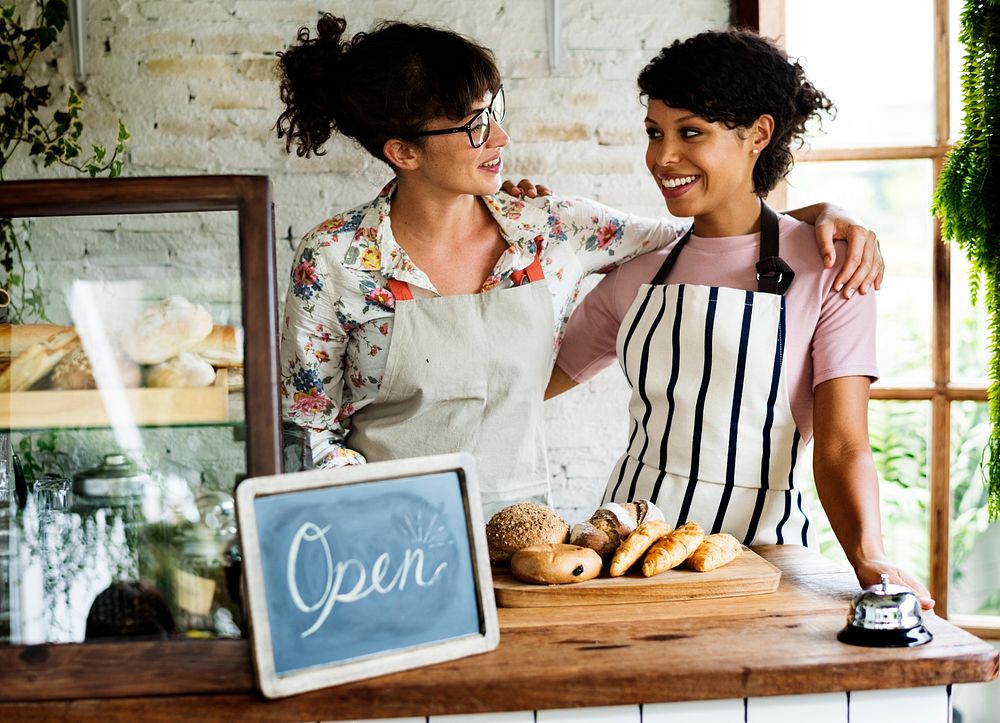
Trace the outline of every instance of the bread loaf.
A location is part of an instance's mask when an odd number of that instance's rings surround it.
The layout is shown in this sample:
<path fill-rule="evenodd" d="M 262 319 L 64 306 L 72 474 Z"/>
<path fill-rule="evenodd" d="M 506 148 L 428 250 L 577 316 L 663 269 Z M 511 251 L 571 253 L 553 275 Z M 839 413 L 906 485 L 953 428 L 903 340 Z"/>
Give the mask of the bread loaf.
<path fill-rule="evenodd" d="M 0 360 L 11 360 L 33 345 L 47 340 L 59 332 L 69 330 L 70 327 L 48 324 L 0 324 Z"/>
<path fill-rule="evenodd" d="M 640 524 L 648 520 L 664 520 L 662 511 L 646 499 L 622 504 L 610 502 L 597 509 L 589 519 L 573 526 L 570 536 L 570 543 L 594 549 L 602 556 L 612 555 L 618 548 L 622 541 Z"/>
<path fill-rule="evenodd" d="M 514 577 L 523 582 L 539 584 L 561 584 L 586 581 L 599 576 L 602 566 L 602 558 L 592 549 L 569 544 L 548 544 L 525 547 L 516 552 L 511 559 L 511 571 Z"/>
<path fill-rule="evenodd" d="M 642 571 L 644 576 L 649 577 L 664 572 L 681 564 L 698 548 L 705 536 L 703 529 L 696 522 L 687 522 L 661 538 L 650 547 L 643 562 Z"/>
<path fill-rule="evenodd" d="M 671 526 L 663 520 L 651 520 L 641 524 L 620 544 L 613 557 L 609 569 L 609 574 L 613 577 L 621 576 L 636 562 L 644 555 L 652 544 L 671 531 Z"/>
<path fill-rule="evenodd" d="M 173 296 L 146 308 L 121 335 L 121 346 L 136 363 L 151 365 L 161 363 L 183 352 L 190 350 L 212 332 L 213 324 L 209 312 L 202 306 L 193 304 L 181 296 Z"/>
<path fill-rule="evenodd" d="M 742 545 L 734 536 L 728 533 L 719 533 L 706 536 L 702 542 L 686 561 L 687 566 L 695 571 L 704 572 L 723 566 L 742 554 L 743 550 Z"/>
<path fill-rule="evenodd" d="M 171 359 L 148 370 L 147 375 L 147 387 L 204 387 L 209 386 L 215 381 L 216 375 L 215 369 L 207 362 L 194 353 L 184 352 Z"/>
<path fill-rule="evenodd" d="M 43 341 L 33 344 L 19 354 L 0 375 L 0 392 L 15 392 L 27 390 L 37 381 L 47 374 L 69 353 L 80 344 L 74 329 L 61 327 L 61 329 Z"/>
<path fill-rule="evenodd" d="M 565 542 L 569 528 L 566 522 L 551 508 L 535 503 L 519 503 L 502 509 L 493 515 L 486 526 L 486 535 L 491 564 L 500 565 L 507 564 L 515 553 L 522 548 L 536 545 Z"/>
<path fill-rule="evenodd" d="M 243 367 L 243 336 L 242 329 L 237 327 L 221 325 L 215 325 L 207 336 L 192 347 L 190 351 L 197 354 L 206 361 L 216 367 Z"/>

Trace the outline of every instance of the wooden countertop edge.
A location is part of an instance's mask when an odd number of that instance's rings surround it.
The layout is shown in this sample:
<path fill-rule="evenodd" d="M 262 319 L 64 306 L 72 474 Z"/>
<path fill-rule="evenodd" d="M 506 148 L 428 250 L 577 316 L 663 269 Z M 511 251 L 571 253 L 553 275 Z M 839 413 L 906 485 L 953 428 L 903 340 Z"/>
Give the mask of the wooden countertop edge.
<path fill-rule="evenodd" d="M 931 616 L 925 621 L 936 637 L 930 645 L 900 650 L 855 648 L 835 642 L 835 633 L 844 623 L 847 598 L 842 576 L 818 574 L 795 563 L 801 556 L 780 550 L 772 557 L 789 561 L 778 594 L 747 597 L 742 611 L 731 602 L 715 610 L 711 604 L 622 606 L 618 616 L 600 609 L 581 624 L 550 626 L 541 611 L 534 626 L 525 617 L 512 626 L 503 626 L 500 646 L 494 652 L 268 702 L 253 691 L 253 674 L 247 641 L 165 641 L 0 647 L 0 670 L 4 671 L 4 685 L 0 687 L 0 720 L 50 719 L 105 720 L 111 716 L 149 721 L 171 720 L 186 712 L 200 720 L 230 719 L 240 711 L 261 720 L 362 718 L 645 703 L 942 685 L 996 679 L 1000 658 L 996 649 L 944 620 Z M 545 609 L 548 616 L 566 616 L 560 609 Z M 632 617 L 640 609 L 649 615 Z"/>
<path fill-rule="evenodd" d="M 824 667 L 820 672 L 813 665 L 789 672 L 788 668 L 754 669 L 719 673 L 707 689 L 704 673 L 673 673 L 665 686 L 662 674 L 636 679 L 626 672 L 605 679 L 601 685 L 568 684 L 562 675 L 537 676 L 531 692 L 514 685 L 502 695 L 497 695 L 496 680 L 467 680 L 448 686 L 382 680 L 385 685 L 353 684 L 270 702 L 252 693 L 223 693 L 207 695 L 179 695 L 168 697 L 93 698 L 62 701 L 0 703 L 0 719 L 6 721 L 65 720 L 102 722 L 112 719 L 141 720 L 148 723 L 173 721 L 190 716 L 202 723 L 231 720 L 240 711 L 251 711 L 254 721 L 335 720 L 346 714 L 350 719 L 493 712 L 514 710 L 626 705 L 630 704 L 734 698 L 879 689 L 885 687 L 873 671 L 840 666 Z M 997 676 L 997 656 L 977 655 L 953 665 L 946 661 L 931 659 L 913 662 L 907 666 L 907 688 L 977 681 Z"/>

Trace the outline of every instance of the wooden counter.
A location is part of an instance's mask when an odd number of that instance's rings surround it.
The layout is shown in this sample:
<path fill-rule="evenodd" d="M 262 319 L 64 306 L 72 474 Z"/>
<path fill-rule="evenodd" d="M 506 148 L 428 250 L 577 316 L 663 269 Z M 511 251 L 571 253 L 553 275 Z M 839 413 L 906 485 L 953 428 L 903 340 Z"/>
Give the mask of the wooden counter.
<path fill-rule="evenodd" d="M 500 609 L 501 641 L 496 652 L 268 702 L 253 692 L 248 645 L 242 641 L 208 645 L 188 641 L 185 664 L 167 666 L 159 654 L 178 643 L 114 644 L 0 648 L 0 720 L 175 720 L 181 716 L 200 720 L 337 720 L 629 704 L 931 686 L 992 680 L 998 673 L 998 652 L 991 646 L 935 616 L 924 618 L 935 639 L 927 645 L 906 649 L 859 648 L 839 643 L 834 636 L 844 626 L 850 598 L 857 591 L 854 575 L 811 552 L 794 546 L 754 548 L 782 571 L 782 581 L 774 594 L 711 600 L 588 607 Z M 152 680 L 161 683 L 166 676 L 177 693 L 167 698 L 144 697 Z M 73 700 L 43 700 L 56 695 Z"/>

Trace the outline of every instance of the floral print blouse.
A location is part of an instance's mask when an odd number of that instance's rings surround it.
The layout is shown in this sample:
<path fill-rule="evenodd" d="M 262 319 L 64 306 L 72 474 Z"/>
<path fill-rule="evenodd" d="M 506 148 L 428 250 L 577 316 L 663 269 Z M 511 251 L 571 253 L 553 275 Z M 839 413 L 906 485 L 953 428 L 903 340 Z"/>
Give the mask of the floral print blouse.
<path fill-rule="evenodd" d="M 393 239 L 389 215 L 395 181 L 389 183 L 372 202 L 328 219 L 306 234 L 295 253 L 281 331 L 280 387 L 284 417 L 305 430 L 317 468 L 363 463 L 363 456 L 348 446 L 352 414 L 377 399 L 392 338 L 395 300 L 386 283 L 390 277 L 407 282 L 415 300 L 438 295 L 431 282 Z M 543 243 L 541 262 L 551 296 L 556 331 L 552 346 L 555 352 L 584 275 L 618 265 L 640 253 L 664 247 L 677 237 L 681 228 L 672 220 L 635 218 L 589 200 L 552 196 L 526 200 L 500 194 L 483 198 L 509 245 L 482 286 L 481 294 L 512 286 L 511 273 L 526 268 L 534 259 L 537 240 Z"/>

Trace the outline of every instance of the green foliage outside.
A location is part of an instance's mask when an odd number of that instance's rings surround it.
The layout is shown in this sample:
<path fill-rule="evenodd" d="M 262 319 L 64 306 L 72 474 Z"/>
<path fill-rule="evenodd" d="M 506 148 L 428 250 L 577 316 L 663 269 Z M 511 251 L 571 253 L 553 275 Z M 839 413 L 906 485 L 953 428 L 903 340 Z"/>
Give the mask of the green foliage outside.
<path fill-rule="evenodd" d="M 0 183 L 10 159 L 22 150 L 46 168 L 58 164 L 95 177 L 105 174 L 112 178 L 121 174 L 123 149 L 131 136 L 120 120 L 113 150 L 110 156 L 104 146 L 91 143 L 89 156 L 85 155 L 82 147 L 83 123 L 82 118 L 83 102 L 76 88 L 67 85 L 65 102 L 60 102 L 50 83 L 35 80 L 40 65 L 45 62 L 68 20 L 68 8 L 65 0 L 37 0 L 29 5 L 34 9 L 34 19 L 24 20 L 13 3 L 0 5 L 0 150 Z M 0 284 L 10 296 L 10 321 L 47 320 L 40 281 L 36 274 L 31 279 L 26 271 L 24 254 L 31 251 L 27 224 L 0 217 L 0 262 L 7 276 Z"/>
<path fill-rule="evenodd" d="M 964 134 L 949 155 L 941 175 L 933 206 L 934 212 L 941 218 L 943 235 L 960 246 L 970 260 L 974 294 L 980 283 L 984 285 L 986 306 L 990 319 L 991 350 L 989 404 L 992 427 L 984 461 L 988 500 L 989 520 L 996 520 L 1000 513 L 1000 0 L 965 0 L 959 37 L 965 48 L 962 77 L 962 94 Z"/>

